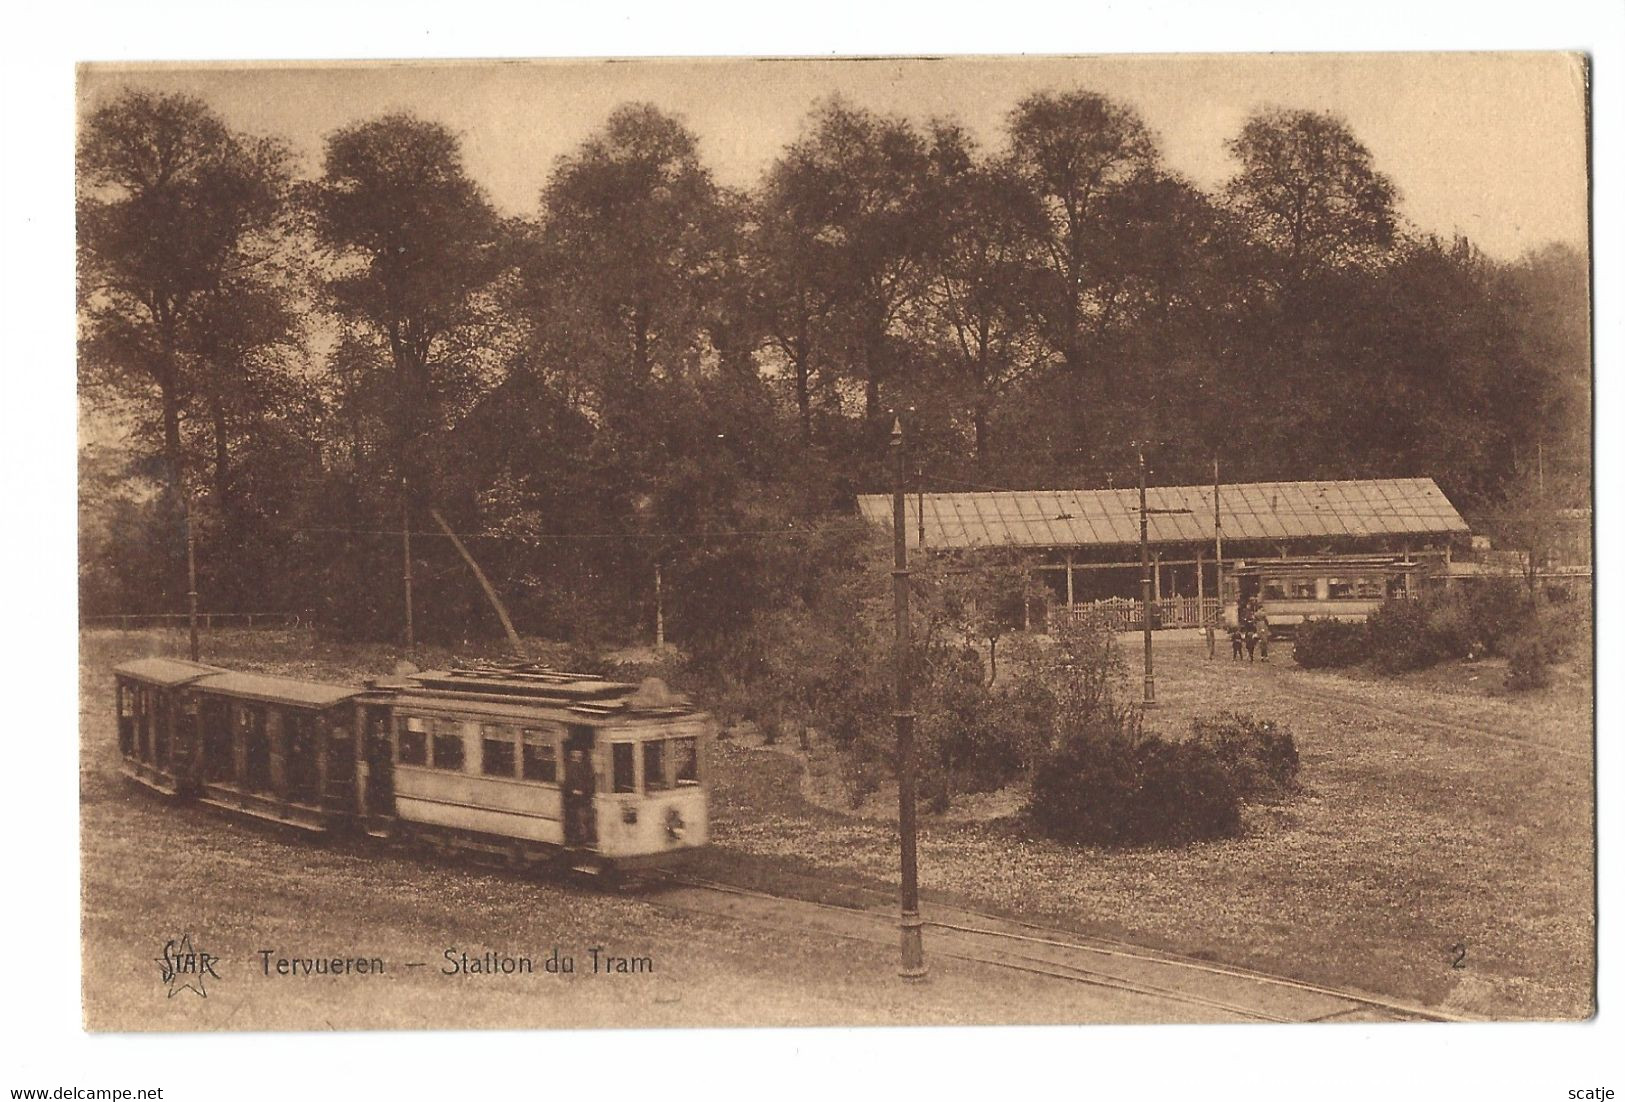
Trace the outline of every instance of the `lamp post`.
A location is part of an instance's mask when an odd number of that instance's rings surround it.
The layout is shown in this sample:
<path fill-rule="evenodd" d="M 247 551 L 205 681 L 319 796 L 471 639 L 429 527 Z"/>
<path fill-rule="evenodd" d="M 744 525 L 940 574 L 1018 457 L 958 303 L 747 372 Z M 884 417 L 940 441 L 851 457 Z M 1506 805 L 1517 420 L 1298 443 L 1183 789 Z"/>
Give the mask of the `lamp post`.
<path fill-rule="evenodd" d="M 913 720 L 910 657 L 909 580 L 905 496 L 907 474 L 901 420 L 896 418 L 890 439 L 894 470 L 893 503 L 894 552 L 893 585 L 895 622 L 895 721 L 897 744 L 899 819 L 901 862 L 900 917 L 901 961 L 899 974 L 907 980 L 919 980 L 926 976 L 918 898 L 913 747 Z"/>

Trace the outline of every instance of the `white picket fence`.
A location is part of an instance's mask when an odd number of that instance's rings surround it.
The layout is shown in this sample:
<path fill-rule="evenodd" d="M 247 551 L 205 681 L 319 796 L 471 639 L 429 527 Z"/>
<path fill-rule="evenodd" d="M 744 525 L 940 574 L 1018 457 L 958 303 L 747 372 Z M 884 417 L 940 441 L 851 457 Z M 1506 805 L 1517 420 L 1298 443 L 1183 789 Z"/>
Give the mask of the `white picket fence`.
<path fill-rule="evenodd" d="M 1142 630 L 1141 603 L 1135 599 L 1119 597 L 1078 603 L 1070 607 L 1062 606 L 1049 609 L 1049 616 L 1054 623 L 1069 616 L 1095 615 L 1105 619 L 1114 631 Z M 1209 619 L 1217 619 L 1219 612 L 1219 600 L 1215 597 L 1169 597 L 1154 601 L 1153 628 L 1186 628 L 1199 627 Z"/>

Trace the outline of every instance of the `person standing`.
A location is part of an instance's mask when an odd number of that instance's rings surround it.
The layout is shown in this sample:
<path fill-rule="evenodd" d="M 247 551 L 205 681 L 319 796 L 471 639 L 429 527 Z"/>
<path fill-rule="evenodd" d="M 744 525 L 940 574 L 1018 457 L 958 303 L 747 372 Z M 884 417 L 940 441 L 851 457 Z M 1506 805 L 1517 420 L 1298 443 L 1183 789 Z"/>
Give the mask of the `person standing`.
<path fill-rule="evenodd" d="M 1269 651 L 1270 631 L 1268 618 L 1261 606 L 1255 613 L 1253 621 L 1254 633 L 1258 636 L 1259 656 L 1263 661 L 1268 661 Z"/>

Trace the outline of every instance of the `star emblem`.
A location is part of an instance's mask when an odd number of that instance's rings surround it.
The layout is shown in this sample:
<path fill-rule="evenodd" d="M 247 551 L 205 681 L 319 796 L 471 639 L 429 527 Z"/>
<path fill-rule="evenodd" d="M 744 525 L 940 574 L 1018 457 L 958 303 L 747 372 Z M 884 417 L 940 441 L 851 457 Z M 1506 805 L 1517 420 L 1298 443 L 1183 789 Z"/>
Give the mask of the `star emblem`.
<path fill-rule="evenodd" d="M 160 977 L 167 987 L 167 997 L 172 998 L 180 991 L 189 989 L 201 997 L 206 997 L 205 976 L 219 978 L 214 969 L 217 956 L 194 949 L 190 933 L 180 939 L 167 942 L 160 958 L 153 958 L 160 968 Z"/>

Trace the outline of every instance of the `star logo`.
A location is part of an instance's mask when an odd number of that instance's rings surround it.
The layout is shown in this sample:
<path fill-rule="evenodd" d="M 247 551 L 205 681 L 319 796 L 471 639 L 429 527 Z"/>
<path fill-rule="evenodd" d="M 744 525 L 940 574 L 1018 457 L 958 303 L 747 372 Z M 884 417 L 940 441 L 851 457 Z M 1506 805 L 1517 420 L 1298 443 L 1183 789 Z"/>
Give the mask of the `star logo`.
<path fill-rule="evenodd" d="M 220 979 L 214 967 L 220 958 L 194 948 L 191 935 L 187 934 L 179 940 L 172 939 L 165 944 L 162 957 L 153 959 L 159 965 L 161 979 L 167 988 L 167 997 L 173 997 L 182 990 L 191 990 L 200 997 L 206 997 L 205 976 Z"/>

